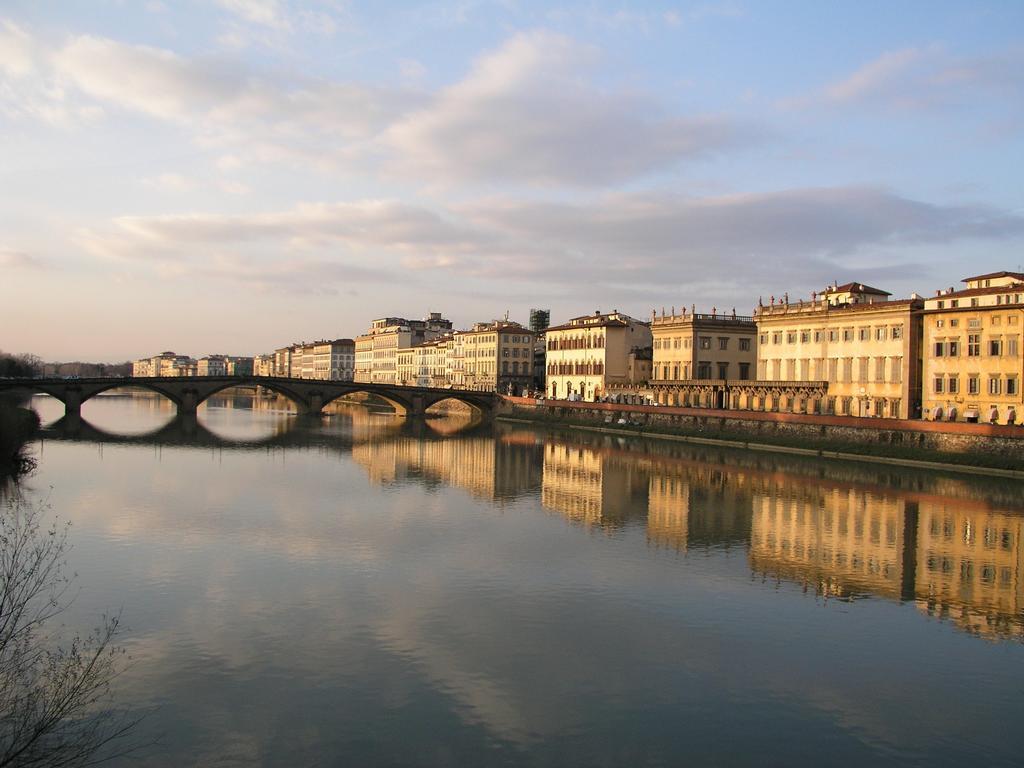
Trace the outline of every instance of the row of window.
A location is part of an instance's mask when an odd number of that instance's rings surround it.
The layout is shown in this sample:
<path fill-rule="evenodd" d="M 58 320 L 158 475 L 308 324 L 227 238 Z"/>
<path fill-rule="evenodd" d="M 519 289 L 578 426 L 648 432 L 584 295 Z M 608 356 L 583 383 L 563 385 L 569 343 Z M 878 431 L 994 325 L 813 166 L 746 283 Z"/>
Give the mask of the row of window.
<path fill-rule="evenodd" d="M 688 337 L 674 337 L 676 338 L 655 339 L 653 343 L 653 349 L 690 349 L 692 340 Z M 729 350 L 730 337 L 697 336 L 698 348 L 708 350 L 712 348 L 715 338 L 717 338 L 717 349 L 722 350 Z M 751 338 L 738 338 L 738 351 L 751 351 Z"/>
<path fill-rule="evenodd" d="M 809 381 L 827 381 L 831 383 L 903 383 L 903 357 L 847 357 L 841 358 L 792 359 L 786 360 L 779 359 L 759 361 L 758 378 L 770 380 Z"/>
<path fill-rule="evenodd" d="M 1018 380 L 1016 375 L 1001 376 L 997 375 L 987 376 L 988 385 L 987 392 L 991 395 L 999 395 L 1004 394 L 1012 396 L 1019 392 Z M 955 374 L 948 375 L 937 375 L 933 377 L 932 389 L 935 394 L 960 394 L 960 384 L 959 375 Z M 979 374 L 969 374 L 966 376 L 967 388 L 966 392 L 970 395 L 977 395 L 981 393 L 981 378 Z"/>
<path fill-rule="evenodd" d="M 996 295 L 996 305 L 1016 303 L 1014 304 L 1021 304 L 1022 294 L 1000 294 Z M 949 308 L 958 308 L 960 305 L 960 299 L 951 299 L 949 300 L 938 300 L 935 305 L 939 309 L 945 309 L 948 303 Z M 980 301 L 979 297 L 973 297 L 969 299 L 969 307 L 976 307 L 980 306 Z"/>
<path fill-rule="evenodd" d="M 787 344 L 819 342 L 827 341 L 831 342 L 870 341 L 873 337 L 875 341 L 898 340 L 903 339 L 903 324 L 890 326 L 863 326 L 858 328 L 850 327 L 841 329 L 815 330 L 810 329 L 781 331 L 760 334 L 760 343 L 765 346 L 769 341 L 773 344 L 782 344 L 784 339 Z"/>
<path fill-rule="evenodd" d="M 554 363 L 548 363 L 547 370 L 548 375 L 603 375 L 604 371 L 604 364 L 600 362 L 574 363 Z"/>
<path fill-rule="evenodd" d="M 603 348 L 605 345 L 605 340 L 603 335 L 592 336 L 565 338 L 552 338 L 548 340 L 547 349 L 552 351 L 559 350 L 589 349 L 594 348 Z"/>
<path fill-rule="evenodd" d="M 1019 348 L 1019 339 L 1016 335 L 1005 339 L 998 337 L 990 337 L 985 347 L 987 355 L 995 357 L 1004 356 L 1017 357 Z M 959 357 L 962 341 L 958 338 L 939 339 L 933 342 L 931 350 L 933 357 Z M 968 357 L 980 357 L 982 352 L 982 343 L 981 334 L 968 334 L 967 339 L 966 353 Z"/>
<path fill-rule="evenodd" d="M 672 365 L 655 365 L 653 369 L 653 379 L 658 380 L 691 380 L 691 369 L 690 364 Z M 711 380 L 713 371 L 717 372 L 717 378 L 724 380 L 730 378 L 730 363 L 721 363 L 702 362 L 697 362 L 695 379 L 704 380 Z M 738 380 L 750 380 L 750 363 L 738 363 Z"/>
<path fill-rule="evenodd" d="M 511 366 L 508 360 L 502 360 L 502 374 L 507 375 L 511 373 L 513 375 L 525 375 L 531 373 L 528 363 L 521 363 L 517 361 L 512 361 Z"/>

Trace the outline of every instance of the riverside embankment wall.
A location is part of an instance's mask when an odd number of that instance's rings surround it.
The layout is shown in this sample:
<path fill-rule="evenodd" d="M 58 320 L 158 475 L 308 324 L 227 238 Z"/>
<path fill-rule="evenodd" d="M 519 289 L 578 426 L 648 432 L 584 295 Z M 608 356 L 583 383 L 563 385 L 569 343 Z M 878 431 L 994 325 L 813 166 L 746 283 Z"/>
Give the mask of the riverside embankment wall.
<path fill-rule="evenodd" d="M 586 426 L 652 434 L 693 436 L 755 444 L 801 447 L 815 451 L 850 451 L 861 454 L 989 466 L 1024 472 L 1024 426 L 1015 426 L 796 414 L 768 412 L 543 400 L 517 397 L 503 397 L 499 406 L 498 416 L 545 423 Z"/>

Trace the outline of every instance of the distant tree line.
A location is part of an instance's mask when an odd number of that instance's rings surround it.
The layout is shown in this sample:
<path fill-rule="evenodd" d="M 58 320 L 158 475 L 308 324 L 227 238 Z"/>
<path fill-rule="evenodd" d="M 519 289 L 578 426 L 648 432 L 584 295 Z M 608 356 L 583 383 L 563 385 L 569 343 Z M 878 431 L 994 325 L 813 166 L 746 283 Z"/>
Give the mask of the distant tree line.
<path fill-rule="evenodd" d="M 38 356 L 31 354 L 13 354 L 0 351 L 0 377 L 29 377 L 41 375 L 62 377 L 71 376 L 86 378 L 91 377 L 117 377 L 130 376 L 132 367 L 130 362 L 116 363 L 94 363 L 77 361 L 71 362 L 56 362 L 44 363 Z"/>
<path fill-rule="evenodd" d="M 30 377 L 42 373 L 43 365 L 42 361 L 38 356 L 26 353 L 20 354 L 11 354 L 0 351 L 0 376 L 7 377 Z"/>

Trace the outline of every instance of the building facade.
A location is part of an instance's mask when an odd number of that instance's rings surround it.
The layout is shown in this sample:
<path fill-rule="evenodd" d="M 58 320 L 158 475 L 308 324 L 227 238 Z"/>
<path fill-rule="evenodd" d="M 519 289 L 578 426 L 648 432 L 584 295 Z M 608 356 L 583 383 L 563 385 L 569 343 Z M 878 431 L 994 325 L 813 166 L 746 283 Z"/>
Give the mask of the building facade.
<path fill-rule="evenodd" d="M 444 319 L 440 313 L 431 313 L 424 320 L 412 320 L 396 317 L 379 318 L 373 321 L 368 332 L 355 339 L 355 363 L 354 380 L 359 382 L 393 384 L 398 384 L 397 356 L 398 350 L 408 349 L 451 332 L 452 322 Z"/>
<path fill-rule="evenodd" d="M 921 320 L 924 303 L 919 297 L 891 301 L 887 292 L 854 282 L 841 286 L 830 286 L 807 301 L 789 302 L 788 296 L 781 302 L 758 307 L 754 318 L 757 326 L 757 379 L 761 382 L 828 382 L 825 397 L 775 397 L 765 408 L 772 410 L 895 418 L 915 418 L 920 412 Z"/>
<path fill-rule="evenodd" d="M 274 355 L 270 354 L 265 354 L 254 357 L 253 370 L 254 375 L 258 376 L 269 377 L 274 376 Z"/>
<path fill-rule="evenodd" d="M 673 314 L 657 316 L 652 313 L 651 329 L 653 340 L 653 355 L 652 380 L 663 381 L 750 379 L 756 374 L 757 352 L 757 328 L 752 317 L 738 316 L 734 313 L 720 314 L 715 311 L 709 314 L 682 311 L 678 316 L 673 309 Z"/>
<path fill-rule="evenodd" d="M 601 313 L 575 318 L 564 324 L 546 330 L 545 393 L 553 399 L 579 399 L 593 401 L 606 396 L 611 387 L 646 383 L 642 377 L 649 368 L 642 365 L 643 352 L 652 346 L 651 328 L 648 324 L 616 311 L 609 313 Z"/>
<path fill-rule="evenodd" d="M 1024 359 L 1021 355 L 1021 330 L 1024 325 L 1024 273 L 997 272 L 963 279 L 966 289 L 941 291 L 925 300 L 924 321 L 923 405 L 925 418 L 934 420 L 979 421 L 1002 424 L 1020 422 L 1024 415 L 1021 384 L 1024 379 Z"/>
<path fill-rule="evenodd" d="M 197 360 L 197 376 L 223 376 L 228 375 L 228 358 L 224 355 L 211 355 Z"/>
<path fill-rule="evenodd" d="M 132 365 L 132 375 L 136 377 L 168 377 L 191 376 L 197 375 L 197 361 L 187 356 L 177 354 L 171 351 L 166 351 L 158 355 L 134 361 Z"/>
<path fill-rule="evenodd" d="M 470 390 L 520 394 L 531 385 L 533 374 L 533 347 L 535 334 L 518 323 L 505 320 L 488 323 L 477 323 L 470 330 L 459 332 L 462 354 L 462 388 Z"/>
<path fill-rule="evenodd" d="M 316 341 L 313 346 L 314 362 L 314 378 L 320 380 L 345 381 L 352 381 L 354 376 L 355 360 L 355 346 L 352 339 L 336 339 Z"/>

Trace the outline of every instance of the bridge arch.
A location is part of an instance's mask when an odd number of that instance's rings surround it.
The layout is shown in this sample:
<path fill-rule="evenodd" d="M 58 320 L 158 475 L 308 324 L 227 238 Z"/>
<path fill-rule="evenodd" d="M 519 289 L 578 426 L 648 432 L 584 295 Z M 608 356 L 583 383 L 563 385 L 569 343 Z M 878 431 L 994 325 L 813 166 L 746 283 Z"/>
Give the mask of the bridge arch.
<path fill-rule="evenodd" d="M 428 398 L 424 405 L 425 411 L 444 402 L 451 401 L 462 404 L 469 407 L 474 421 L 479 421 L 486 417 L 490 411 L 489 403 L 485 403 L 471 394 L 457 391 L 447 392 L 438 393 Z"/>
<path fill-rule="evenodd" d="M 204 387 L 197 397 L 195 405 L 197 406 L 211 397 L 228 389 L 245 386 L 260 387 L 270 390 L 284 397 L 294 404 L 299 413 L 306 411 L 310 405 L 306 399 L 294 389 L 270 377 L 251 378 L 247 377 L 240 377 L 225 381 L 217 381 Z"/>
<path fill-rule="evenodd" d="M 364 394 L 373 395 L 382 399 L 394 408 L 397 415 L 406 416 L 414 412 L 414 404 L 404 397 L 396 395 L 388 390 L 383 390 L 373 386 L 368 387 L 364 385 L 354 383 L 342 391 L 335 392 L 324 398 L 322 405 L 323 406 L 352 394 Z"/>

